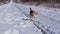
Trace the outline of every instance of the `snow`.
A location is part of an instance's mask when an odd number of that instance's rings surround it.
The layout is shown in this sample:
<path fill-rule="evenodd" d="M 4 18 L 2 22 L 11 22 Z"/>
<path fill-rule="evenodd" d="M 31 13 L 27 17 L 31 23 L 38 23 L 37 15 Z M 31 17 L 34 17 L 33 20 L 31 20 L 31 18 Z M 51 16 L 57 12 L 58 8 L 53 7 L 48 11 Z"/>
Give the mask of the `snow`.
<path fill-rule="evenodd" d="M 46 27 L 48 27 L 49 24 L 50 26 L 49 25 L 50 28 L 48 29 L 53 31 L 51 32 L 55 31 L 56 30 L 60 30 L 60 26 L 59 28 L 60 24 L 60 20 L 59 22 L 60 16 L 59 17 L 60 13 L 60 11 L 59 13 L 60 9 L 54 8 L 48 8 L 48 9 L 44 7 L 39 7 L 26 5 L 23 5 L 24 6 L 23 9 L 25 8 L 26 11 L 27 10 L 27 11 L 26 12 L 29 13 L 29 12 L 27 12 L 29 9 L 31 6 L 32 9 L 38 13 L 39 17 L 38 17 L 41 24 L 45 26 Z M 23 4 L 17 4 L 17 6 L 20 8 L 22 8 L 18 6 L 20 6 Z M 27 7 L 28 9 L 28 10 L 26 8 Z M 54 33 L 55 33 L 56 32 L 54 32 Z"/>
<path fill-rule="evenodd" d="M 23 12 L 19 10 L 13 3 L 9 3 L 7 7 L 7 8 L 4 9 L 0 14 L 0 34 L 29 34 L 29 33 L 32 34 L 40 34 L 40 32 L 37 32 L 35 26 L 31 23 L 33 22 L 30 23 L 29 19 L 28 21 L 26 21 L 21 18 L 25 18 L 26 16 L 22 13 Z M 35 28 L 35 31 L 34 29 Z M 3 33 L 3 32 L 4 32 L 5 33 Z"/>
<path fill-rule="evenodd" d="M 44 33 L 51 34 L 55 34 L 53 33 L 58 34 L 60 33 L 60 15 L 59 17 L 60 13 L 60 11 L 59 13 L 60 9 L 54 8 L 47 8 L 43 6 L 35 6 L 29 5 L 17 4 L 11 1 L 11 2 L 5 5 L 0 6 L 0 34 L 43 34 Z M 31 21 L 30 23 L 29 16 L 30 7 L 35 11 L 38 13 L 37 18 L 38 19 L 34 19 L 37 21 L 35 23 L 37 24 L 34 25 Z M 27 19 L 29 20 L 24 20 Z M 4 32 L 5 33 L 3 33 L 3 32 Z"/>
<path fill-rule="evenodd" d="M 0 8 L 0 12 L 4 10 L 8 5 L 9 4 L 4 4 L 6 5 L 1 5 Z"/>

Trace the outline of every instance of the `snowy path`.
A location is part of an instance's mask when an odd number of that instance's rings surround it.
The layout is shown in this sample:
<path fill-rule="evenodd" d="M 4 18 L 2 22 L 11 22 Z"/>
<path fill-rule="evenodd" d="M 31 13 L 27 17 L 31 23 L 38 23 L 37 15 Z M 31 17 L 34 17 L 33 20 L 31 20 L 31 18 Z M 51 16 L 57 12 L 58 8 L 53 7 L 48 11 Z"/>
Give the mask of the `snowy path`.
<path fill-rule="evenodd" d="M 0 6 L 0 9 L 1 9 L 1 13 L 0 13 L 0 34 L 42 34 L 42 32 L 44 33 L 45 32 L 49 34 L 54 34 L 55 33 L 55 34 L 59 34 L 60 31 L 60 16 L 59 15 L 60 15 L 60 12 L 59 11 L 60 11 L 60 9 L 54 9 L 54 8 L 51 8 L 49 9 L 49 8 L 45 8 L 45 7 L 36 7 L 36 6 L 31 6 L 31 5 L 15 4 L 15 3 L 12 3 L 12 2 L 4 6 L 4 5 L 3 6 Z M 38 13 L 38 17 L 37 17 L 39 22 L 39 24 L 37 23 L 35 25 L 32 24 L 32 22 L 29 21 L 29 20 L 23 20 L 23 17 L 25 19 L 25 18 L 28 18 L 30 9 L 29 8 L 31 7 L 32 9 Z M 37 31 L 38 29 L 41 29 L 42 30 L 42 32 Z M 7 7 L 6 9 L 5 7 Z M 2 9 L 1 8 L 2 8 Z M 4 8 L 5 8 L 5 9 Z M 4 33 L 3 32 L 4 32 Z"/>
<path fill-rule="evenodd" d="M 32 34 L 40 34 L 40 32 L 38 32 L 36 27 L 31 23 L 29 21 L 25 21 L 21 18 L 27 18 L 23 13 L 12 4 L 9 4 L 7 8 L 3 10 L 0 14 L 0 34 L 29 34 L 29 33 Z M 3 33 L 3 32 L 4 32 L 5 33 Z"/>

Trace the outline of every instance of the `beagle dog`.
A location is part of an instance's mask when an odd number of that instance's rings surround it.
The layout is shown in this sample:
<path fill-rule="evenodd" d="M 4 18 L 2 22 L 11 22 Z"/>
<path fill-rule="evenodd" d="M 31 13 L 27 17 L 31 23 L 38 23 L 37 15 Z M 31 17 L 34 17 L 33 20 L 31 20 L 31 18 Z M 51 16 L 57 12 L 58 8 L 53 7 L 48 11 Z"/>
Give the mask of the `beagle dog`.
<path fill-rule="evenodd" d="M 30 17 L 34 17 L 38 14 L 37 13 L 30 8 Z"/>
<path fill-rule="evenodd" d="M 37 15 L 37 13 L 30 8 L 30 21 L 34 21 L 34 20 Z"/>

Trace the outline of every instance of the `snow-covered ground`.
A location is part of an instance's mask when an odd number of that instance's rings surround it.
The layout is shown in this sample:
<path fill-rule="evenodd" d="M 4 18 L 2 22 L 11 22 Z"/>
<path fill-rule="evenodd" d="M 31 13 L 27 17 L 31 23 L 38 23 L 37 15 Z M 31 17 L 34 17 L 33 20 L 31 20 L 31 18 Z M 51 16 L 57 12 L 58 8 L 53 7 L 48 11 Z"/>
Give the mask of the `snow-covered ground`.
<path fill-rule="evenodd" d="M 59 17 L 60 13 L 60 9 L 52 8 L 47 8 L 43 6 L 35 6 L 29 5 L 17 4 L 13 2 L 10 2 L 10 3 L 0 6 L 0 34 L 60 34 L 60 15 Z M 30 7 L 35 11 L 38 13 L 37 19 L 35 20 L 37 20 L 35 24 L 34 25 L 31 21 L 30 23 L 30 20 L 23 20 L 25 19 L 29 19 L 29 15 Z M 38 23 L 39 23 L 39 24 L 38 25 Z"/>

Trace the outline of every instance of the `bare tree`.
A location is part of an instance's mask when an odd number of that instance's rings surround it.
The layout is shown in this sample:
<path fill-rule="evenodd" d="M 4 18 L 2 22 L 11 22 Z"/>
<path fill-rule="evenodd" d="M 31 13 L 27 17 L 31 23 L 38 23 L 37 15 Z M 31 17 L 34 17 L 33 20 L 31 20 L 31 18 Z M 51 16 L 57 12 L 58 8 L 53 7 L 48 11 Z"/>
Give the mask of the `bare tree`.
<path fill-rule="evenodd" d="M 1 3 L 7 3 L 11 0 L 0 0 Z"/>

